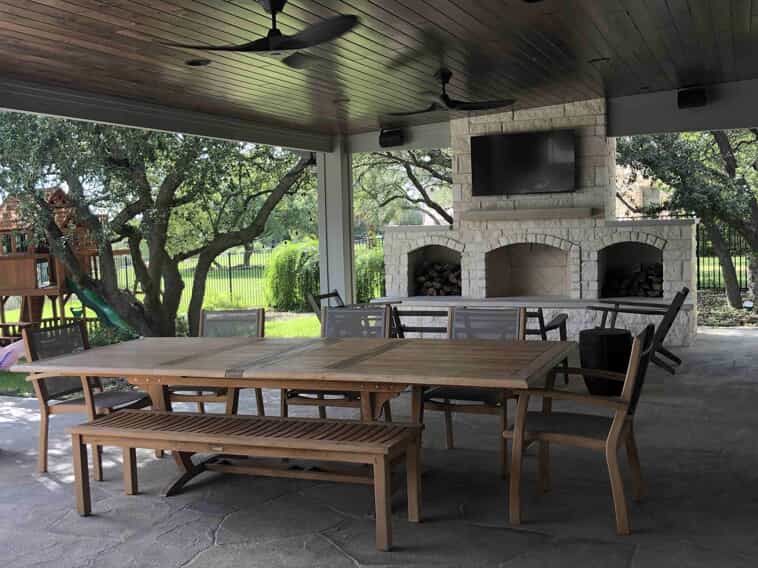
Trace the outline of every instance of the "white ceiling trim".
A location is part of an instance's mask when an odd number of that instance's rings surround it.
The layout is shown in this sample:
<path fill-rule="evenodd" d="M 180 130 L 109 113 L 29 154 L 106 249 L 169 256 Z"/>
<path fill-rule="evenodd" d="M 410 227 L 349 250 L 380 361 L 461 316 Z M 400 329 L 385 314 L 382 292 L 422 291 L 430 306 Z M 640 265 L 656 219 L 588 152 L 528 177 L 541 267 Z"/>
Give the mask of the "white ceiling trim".
<path fill-rule="evenodd" d="M 267 144 L 303 150 L 329 152 L 333 147 L 333 138 L 327 135 L 296 129 L 268 125 L 196 111 L 191 111 L 116 97 L 89 93 L 3 78 L 0 82 L 0 109 L 12 111 L 24 112 L 131 127 L 190 134 L 228 140 Z"/>

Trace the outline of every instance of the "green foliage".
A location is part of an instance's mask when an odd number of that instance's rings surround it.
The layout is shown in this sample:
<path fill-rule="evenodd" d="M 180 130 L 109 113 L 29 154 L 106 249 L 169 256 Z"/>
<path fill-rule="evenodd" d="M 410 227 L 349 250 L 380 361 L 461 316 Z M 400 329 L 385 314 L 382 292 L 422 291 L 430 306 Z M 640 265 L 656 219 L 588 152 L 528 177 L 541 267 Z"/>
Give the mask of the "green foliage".
<path fill-rule="evenodd" d="M 312 239 L 296 243 L 283 243 L 275 248 L 264 273 L 267 305 L 275 309 L 283 311 L 309 311 L 309 307 L 306 299 L 306 293 L 319 294 L 319 276 L 318 243 Z"/>
<path fill-rule="evenodd" d="M 356 292 L 356 301 L 359 303 L 365 303 L 372 299 L 382 295 L 382 282 L 384 275 L 384 254 L 382 246 L 372 248 L 362 248 L 357 250 L 355 256 Z"/>
<path fill-rule="evenodd" d="M 312 239 L 297 243 L 284 243 L 275 248 L 264 274 L 267 305 L 277 310 L 286 311 L 311 311 L 306 299 L 306 293 L 318 294 L 320 289 L 318 243 Z M 365 248 L 360 246 L 355 255 L 355 264 L 357 291 L 357 302 L 362 303 L 381 295 L 384 270 L 384 256 L 382 247 Z"/>
<path fill-rule="evenodd" d="M 94 347 L 110 345 L 137 338 L 135 334 L 127 333 L 117 328 L 101 324 L 88 332 L 88 340 L 91 346 Z"/>

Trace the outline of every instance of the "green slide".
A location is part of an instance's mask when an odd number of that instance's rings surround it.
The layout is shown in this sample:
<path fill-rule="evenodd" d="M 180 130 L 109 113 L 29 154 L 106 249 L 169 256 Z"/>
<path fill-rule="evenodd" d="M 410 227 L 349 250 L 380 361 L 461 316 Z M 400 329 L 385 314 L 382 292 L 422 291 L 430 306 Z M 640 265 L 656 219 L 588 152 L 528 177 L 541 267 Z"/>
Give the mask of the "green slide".
<path fill-rule="evenodd" d="M 76 294 L 82 304 L 96 313 L 99 319 L 107 325 L 115 328 L 123 332 L 133 334 L 134 331 L 127 322 L 122 319 L 112 307 L 108 305 L 100 295 L 91 290 L 81 288 L 71 279 L 67 277 L 66 284 L 69 290 Z"/>

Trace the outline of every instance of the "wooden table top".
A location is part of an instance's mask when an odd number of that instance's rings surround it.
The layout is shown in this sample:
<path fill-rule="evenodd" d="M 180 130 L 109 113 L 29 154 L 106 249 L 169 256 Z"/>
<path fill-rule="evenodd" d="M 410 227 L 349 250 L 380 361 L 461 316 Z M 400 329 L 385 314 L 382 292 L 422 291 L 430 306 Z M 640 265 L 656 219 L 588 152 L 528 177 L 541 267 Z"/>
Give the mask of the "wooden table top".
<path fill-rule="evenodd" d="M 322 381 L 367 382 L 424 385 L 447 385 L 498 388 L 527 388 L 571 353 L 576 344 L 571 342 L 460 340 L 434 339 L 348 339 L 204 338 L 146 338 L 14 366 L 13 371 L 51 375 L 126 377 L 144 376 Z"/>

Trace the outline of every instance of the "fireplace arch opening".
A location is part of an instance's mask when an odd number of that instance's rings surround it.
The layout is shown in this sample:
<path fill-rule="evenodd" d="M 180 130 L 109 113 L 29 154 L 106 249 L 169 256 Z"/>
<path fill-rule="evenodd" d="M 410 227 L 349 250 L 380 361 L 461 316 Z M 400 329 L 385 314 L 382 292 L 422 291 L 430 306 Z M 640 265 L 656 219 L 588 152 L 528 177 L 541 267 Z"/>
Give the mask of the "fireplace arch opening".
<path fill-rule="evenodd" d="M 601 298 L 632 297 L 663 297 L 663 263 L 662 250 L 649 244 L 630 241 L 626 241 L 607 246 L 598 252 L 598 286 Z"/>
<path fill-rule="evenodd" d="M 441 245 L 427 245 L 408 252 L 408 296 L 460 296 L 462 292 L 461 263 L 461 253 L 451 248 Z"/>
<path fill-rule="evenodd" d="M 537 296 L 564 297 L 569 296 L 569 263 L 568 252 L 557 247 L 536 243 L 519 243 L 500 247 L 487 253 L 485 257 L 486 283 L 486 297 Z"/>

